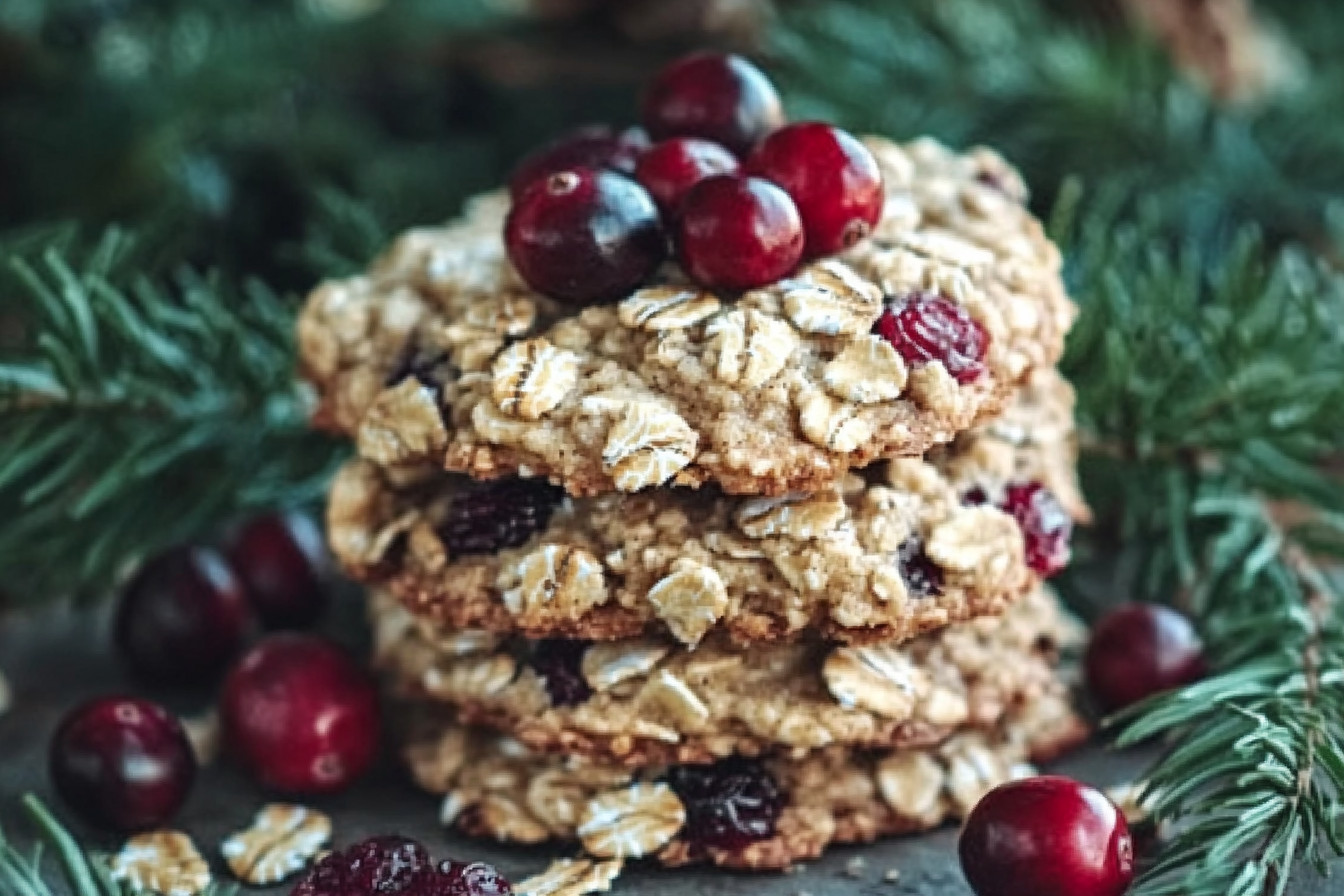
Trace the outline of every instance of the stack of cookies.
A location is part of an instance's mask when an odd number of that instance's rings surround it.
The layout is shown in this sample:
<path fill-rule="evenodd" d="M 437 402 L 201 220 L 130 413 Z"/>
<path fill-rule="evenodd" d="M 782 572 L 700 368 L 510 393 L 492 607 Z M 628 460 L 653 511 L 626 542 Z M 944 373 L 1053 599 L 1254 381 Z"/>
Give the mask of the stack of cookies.
<path fill-rule="evenodd" d="M 299 326 L 304 373 L 318 391 L 318 424 L 351 436 L 359 451 L 332 486 L 328 521 L 333 550 L 351 576 L 370 586 L 377 661 L 410 720 L 406 755 L 416 780 L 444 797 L 443 820 L 469 833 L 519 842 L 576 841 L 592 856 L 767 869 L 816 856 L 829 844 L 922 830 L 965 815 L 985 791 L 1078 741 L 1086 730 L 1070 708 L 1061 660 L 1080 635 L 1042 582 L 1067 562 L 1070 525 L 1087 514 L 1075 481 L 1071 390 L 1053 369 L 1074 312 L 1060 281 L 1060 256 L 1024 205 L 1019 176 L 992 151 L 957 154 L 927 139 L 904 145 L 868 138 L 887 192 L 881 219 L 867 240 L 755 290 L 719 293 L 695 285 L 673 264 L 620 301 L 575 309 L 529 289 L 509 262 L 502 236 L 508 196 L 480 196 L 455 224 L 407 233 L 363 276 L 322 285 L 309 298 Z M 982 351 L 959 355 L 938 302 L 975 322 Z M 924 358 L 893 350 L 893 327 L 929 350 Z"/>

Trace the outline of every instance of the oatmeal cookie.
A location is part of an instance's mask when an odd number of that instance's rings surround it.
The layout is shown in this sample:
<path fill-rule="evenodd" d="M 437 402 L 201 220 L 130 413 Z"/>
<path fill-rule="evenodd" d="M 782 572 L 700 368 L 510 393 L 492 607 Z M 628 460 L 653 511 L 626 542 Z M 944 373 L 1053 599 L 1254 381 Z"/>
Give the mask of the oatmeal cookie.
<path fill-rule="evenodd" d="M 1060 651 L 1077 647 L 1082 633 L 1046 589 L 1037 589 L 1000 618 L 985 618 L 945 628 L 902 645 L 833 646 L 815 639 L 739 649 L 717 636 L 690 650 L 665 637 L 603 642 L 529 642 L 478 630 L 446 631 L 411 615 L 388 595 L 375 595 L 371 606 L 379 664 L 397 694 L 452 704 L 460 721 L 500 729 L 537 751 L 579 755 L 637 766 L 660 763 L 705 763 L 735 754 L 757 755 L 774 750 L 806 751 L 834 745 L 891 748 L 936 744 L 960 728 L 991 728 L 1014 706 L 1050 691 Z"/>
<path fill-rule="evenodd" d="M 309 298 L 298 325 L 302 370 L 318 392 L 317 423 L 354 436 L 362 457 L 383 466 L 427 463 L 483 479 L 518 475 L 548 478 L 577 496 L 639 491 L 651 486 L 716 484 L 728 494 L 781 495 L 830 487 L 848 471 L 882 458 L 918 456 L 995 414 L 1030 371 L 1054 365 L 1075 312 L 1061 285 L 1059 252 L 1023 205 L 1020 178 L 987 149 L 958 155 L 927 139 L 902 146 L 873 137 L 868 143 L 884 173 L 886 212 L 870 237 L 840 256 L 808 264 L 781 281 L 740 295 L 719 295 L 693 285 L 671 264 L 648 286 L 609 306 L 569 309 L 528 289 L 507 261 L 500 232 L 508 201 L 502 193 L 481 197 L 452 225 L 408 232 L 363 276 L 323 284 Z"/>
<path fill-rule="evenodd" d="M 442 820 L 469 834 L 513 842 L 575 841 L 597 858 L 653 858 L 669 867 L 706 860 L 725 867 L 774 871 L 817 856 L 831 843 L 869 842 L 879 837 L 920 832 L 965 816 L 986 791 L 1010 779 L 1035 773 L 1028 761 L 1046 761 L 1086 738 L 1086 725 L 1073 712 L 1061 687 L 1014 708 L 993 730 L 960 732 L 936 746 L 896 750 L 859 750 L 834 746 L 796 757 L 728 758 L 712 765 L 633 768 L 614 764 L 536 754 L 514 739 L 458 724 L 423 705 L 414 708 L 418 730 L 405 751 L 415 780 L 428 791 L 444 794 Z"/>
<path fill-rule="evenodd" d="M 394 592 L 414 613 L 436 619 L 448 628 L 514 632 L 533 638 L 561 637 L 606 640 L 668 634 L 689 645 L 718 629 L 740 642 L 786 638 L 813 627 L 828 637 L 856 643 L 906 639 L 950 623 L 1001 612 L 1035 583 L 1025 552 L 1026 539 L 1038 537 L 997 506 L 1011 482 L 1045 482 L 1076 517 L 1086 513 L 1074 481 L 1070 393 L 1056 374 L 1038 375 L 1007 415 L 928 460 L 906 458 L 888 461 L 813 494 L 766 498 L 731 497 L 710 489 L 660 489 L 641 494 L 569 499 L 558 489 L 532 479 L 479 483 L 433 470 L 382 469 L 364 460 L 351 463 L 336 476 L 328 510 L 328 530 L 334 553 L 352 577 Z"/>

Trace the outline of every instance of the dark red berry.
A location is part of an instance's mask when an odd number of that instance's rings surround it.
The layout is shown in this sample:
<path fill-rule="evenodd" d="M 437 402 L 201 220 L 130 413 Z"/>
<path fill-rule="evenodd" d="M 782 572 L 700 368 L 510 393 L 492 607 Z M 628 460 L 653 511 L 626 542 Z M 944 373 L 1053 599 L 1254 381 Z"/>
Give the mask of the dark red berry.
<path fill-rule="evenodd" d="M 884 310 L 873 330 L 894 346 L 908 363 L 916 366 L 938 360 L 959 383 L 969 383 L 979 378 L 985 370 L 983 362 L 989 348 L 989 335 L 983 326 L 953 301 L 935 293 L 913 293 Z"/>
<path fill-rule="evenodd" d="M 1023 532 L 1028 566 L 1041 576 L 1048 577 L 1060 572 L 1070 561 L 1070 541 L 1073 525 L 1072 520 L 1056 497 L 1039 482 L 1012 484 L 1007 487 L 1001 508 L 1016 519 Z"/>
<path fill-rule="evenodd" d="M 114 639 L 121 654 L 135 674 L 151 682 L 170 684 L 198 684 L 215 678 L 240 649 L 252 628 L 252 616 L 243 588 L 222 555 L 212 548 L 183 546 L 170 549 L 145 562 L 123 589 L 114 623 Z"/>
<path fill-rule="evenodd" d="M 686 822 L 683 835 L 694 846 L 734 850 L 774 836 L 776 823 L 784 807 L 785 797 L 775 779 L 760 761 L 741 757 L 732 757 L 709 765 L 688 765 L 673 767 L 668 774 L 668 783 L 686 808 Z"/>
<path fill-rule="evenodd" d="M 674 138 L 656 144 L 643 155 L 636 170 L 636 177 L 648 191 L 665 215 L 673 216 L 688 190 L 703 179 L 712 175 L 737 173 L 740 167 L 737 158 L 721 145 L 697 138 Z"/>
<path fill-rule="evenodd" d="M 323 578 L 329 563 L 322 532 L 311 517 L 295 512 L 266 514 L 248 522 L 236 533 L 229 550 L 229 557 L 234 571 L 243 584 L 250 603 L 265 624 L 273 628 L 290 628 L 310 625 L 318 619 L 327 606 L 328 597 Z"/>
<path fill-rule="evenodd" d="M 904 541 L 899 547 L 897 560 L 900 573 L 911 595 L 920 598 L 941 595 L 944 577 L 943 570 L 925 553 L 923 541 L 917 536 L 912 536 Z"/>
<path fill-rule="evenodd" d="M 1160 605 L 1135 603 L 1120 606 L 1108 613 L 1094 627 L 1085 655 L 1085 671 L 1089 690 L 1107 712 L 1119 710 L 1155 694 L 1197 681 L 1207 673 L 1201 642 L 1189 619 L 1176 611 Z"/>
<path fill-rule="evenodd" d="M 479 485 L 454 499 L 438 531 L 452 556 L 492 554 L 504 549 L 521 546 L 546 527 L 553 512 L 564 500 L 564 491 L 540 479 L 505 479 Z"/>
<path fill-rule="evenodd" d="M 587 641 L 560 639 L 547 639 L 536 642 L 530 663 L 542 680 L 554 706 L 572 706 L 583 702 L 592 696 L 593 691 L 582 674 L 581 668 L 583 656 L 588 646 Z"/>
<path fill-rule="evenodd" d="M 743 157 L 756 142 L 783 124 L 785 120 L 779 95 L 766 75 L 746 59 L 733 54 L 702 52 L 683 57 L 664 67 L 655 77 L 645 94 L 642 105 L 642 120 L 650 135 L 656 140 L 682 136 L 697 137 L 718 143 Z"/>
<path fill-rule="evenodd" d="M 684 196 L 677 226 L 677 243 L 682 266 L 693 279 L 706 287 L 740 290 L 766 285 L 787 275 L 795 268 L 802 254 L 804 243 L 801 221 L 794 203 L 780 188 L 763 179 L 733 175 L 716 175 L 703 180 Z"/>
<path fill-rule="evenodd" d="M 436 896 L 439 875 L 424 847 L 414 841 L 398 835 L 386 835 L 372 838 L 331 853 L 316 863 L 294 887 L 290 896 Z"/>
<path fill-rule="evenodd" d="M 795 202 L 803 223 L 807 256 L 816 257 L 840 253 L 869 235 L 880 219 L 884 202 L 883 181 L 876 160 L 862 142 L 847 132 L 822 122 L 804 122 L 785 126 L 766 137 L 755 149 L 747 166 L 751 173 L 769 180 L 783 188 Z"/>
<path fill-rule="evenodd" d="M 513 205 L 504 226 L 507 255 L 524 280 L 535 289 L 562 302 L 583 305 L 615 301 L 625 297 L 647 279 L 666 258 L 667 244 L 655 203 L 641 185 L 623 175 L 586 168 L 561 170 L 531 184 Z"/>
<path fill-rule="evenodd" d="M 494 866 L 481 862 L 461 863 L 445 859 L 438 867 L 438 873 L 443 885 L 438 891 L 443 896 L 511 896 L 513 891 L 510 882 L 500 874 Z"/>
<path fill-rule="evenodd" d="M 537 180 L 563 170 L 574 168 L 608 169 L 628 175 L 633 174 L 642 154 L 649 146 L 648 137 L 641 128 L 632 128 L 619 132 L 606 125 L 596 124 L 576 128 L 527 155 L 515 168 L 509 179 L 512 199 L 517 200 L 528 186 Z"/>
<path fill-rule="evenodd" d="M 54 787 L 64 801 L 85 820 L 97 826 L 125 833 L 162 826 L 178 811 L 190 791 L 197 769 L 196 759 L 182 726 L 172 714 L 153 702 L 125 697 L 104 697 L 79 706 L 64 718 L 49 745 L 49 770 Z"/>
<path fill-rule="evenodd" d="M 1044 776 L 1009 782 L 989 792 L 972 811 L 961 833 L 958 848 L 963 874 L 978 896 L 1121 896 L 1133 879 L 1133 844 L 1123 815 L 1100 791 L 1065 777 Z"/>
<path fill-rule="evenodd" d="M 280 634 L 266 638 L 241 658 L 226 679 L 221 706 L 221 721 L 227 747 L 262 784 L 282 792 L 308 794 L 340 790 L 368 769 L 377 754 L 380 740 L 380 721 L 376 690 L 367 672 L 340 648 L 314 635 Z"/>

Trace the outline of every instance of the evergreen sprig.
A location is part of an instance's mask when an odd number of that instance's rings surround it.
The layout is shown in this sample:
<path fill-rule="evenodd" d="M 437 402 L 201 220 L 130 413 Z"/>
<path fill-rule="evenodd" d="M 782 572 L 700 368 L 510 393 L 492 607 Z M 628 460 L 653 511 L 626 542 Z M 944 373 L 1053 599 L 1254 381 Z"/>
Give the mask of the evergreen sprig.
<path fill-rule="evenodd" d="M 10 842 L 0 829 L 0 893 L 4 896 L 128 896 L 129 889 L 113 879 L 105 857 L 87 852 L 79 844 L 74 834 L 34 795 L 28 794 L 22 798 L 23 809 L 37 832 L 36 844 L 30 853 L 23 853 Z M 200 896 L 236 896 L 239 888 L 236 884 L 212 882 Z M 55 856 L 65 888 L 57 890 L 45 858 L 48 853 Z"/>
<path fill-rule="evenodd" d="M 1344 445 L 1344 278 L 1297 249 L 1269 250 L 1254 231 L 1245 232 L 1220 251 L 1165 244 L 1155 219 L 1119 223 L 1107 202 L 1075 219 L 1074 192 L 1067 189 L 1053 228 L 1070 260 L 1069 278 L 1084 309 L 1063 367 L 1078 388 L 1087 492 L 1110 529 L 1097 534 L 1091 554 L 1100 558 L 1120 544 L 1129 557 L 1131 597 L 1174 602 L 1197 616 L 1215 674 L 1204 681 L 1133 709 L 1121 719 L 1121 745 L 1169 735 L 1171 746 L 1145 777 L 1153 811 L 1177 832 L 1135 891 L 1143 896 L 1263 896 L 1283 893 L 1295 865 L 1305 861 L 1325 872 L 1327 858 L 1344 854 L 1344 834 L 1337 809 L 1344 787 L 1344 640 L 1340 615 L 1341 583 L 1322 570 L 1344 563 L 1344 486 L 1328 462 Z"/>
<path fill-rule="evenodd" d="M 11 346 L 0 345 L 0 469 L 0 567 L 6 571 L 5 589 L 21 600 L 108 590 L 128 563 L 144 553 L 207 533 L 228 517 L 251 509 L 304 502 L 318 498 L 341 448 L 306 427 L 309 397 L 294 383 L 293 307 L 257 281 L 237 285 L 184 268 L 164 283 L 137 273 L 135 240 L 112 229 L 87 248 L 71 235 L 36 250 L 5 253 L 10 276 L 0 287 L 4 310 L 24 329 Z"/>
<path fill-rule="evenodd" d="M 1023 169 L 1043 212 L 1053 206 L 1057 186 L 1069 173 L 1148 197 L 1171 229 L 1187 238 L 1218 239 L 1240 223 L 1257 222 L 1275 235 L 1337 248 L 1344 211 L 1344 167 L 1333 162 L 1344 156 L 1344 119 L 1329 111 L 1344 108 L 1344 59 L 1338 52 L 1344 29 L 1336 4 L 1323 0 L 1278 4 L 1271 12 L 1289 24 L 1307 62 L 1301 83 L 1252 108 L 1225 107 L 1174 71 L 1164 50 L 1122 24 L 1081 13 L 1062 15 L 1044 0 L 910 0 L 895 4 L 837 0 L 824 4 L 788 4 L 771 45 L 795 117 L 820 117 L 854 129 L 907 137 L 929 133 L 957 147 L 980 142 L 994 147 Z"/>

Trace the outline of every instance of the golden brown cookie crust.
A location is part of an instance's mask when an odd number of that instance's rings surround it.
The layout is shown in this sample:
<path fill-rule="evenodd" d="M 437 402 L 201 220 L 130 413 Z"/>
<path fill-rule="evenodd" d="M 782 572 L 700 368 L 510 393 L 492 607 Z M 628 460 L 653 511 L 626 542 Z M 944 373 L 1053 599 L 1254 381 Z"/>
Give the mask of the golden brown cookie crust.
<path fill-rule="evenodd" d="M 883 751 L 830 747 L 798 757 L 768 757 L 763 762 L 787 796 L 774 836 L 737 850 L 695 850 L 684 837 L 675 794 L 659 782 L 666 769 L 656 766 L 641 769 L 533 753 L 517 741 L 445 720 L 434 707 L 415 707 L 419 730 L 405 751 L 410 770 L 421 787 L 444 796 L 442 819 L 469 834 L 513 842 L 579 841 L 586 851 L 604 857 L 621 848 L 626 858 L 651 857 L 668 866 L 707 861 L 725 867 L 760 871 L 784 869 L 797 862 L 816 858 L 832 843 L 868 842 L 877 838 L 924 831 L 965 816 L 984 793 L 1009 779 L 1035 773 L 1027 763 L 1049 760 L 1087 738 L 1087 726 L 1072 710 L 1061 686 L 1035 700 L 1018 706 L 992 731 L 963 731 L 935 746 Z"/>
<path fill-rule="evenodd" d="M 451 704 L 462 722 L 500 729 L 538 752 L 577 755 L 629 765 L 710 762 L 733 754 L 756 755 L 779 750 L 801 752 L 837 745 L 886 749 L 937 744 L 961 727 L 990 728 L 1017 704 L 1037 699 L 1054 688 L 1054 667 L 1061 652 L 1077 647 L 1082 633 L 1047 590 L 1038 588 L 1000 618 L 986 618 L 952 626 L 898 646 L 841 647 L 814 640 L 738 648 L 722 637 L 711 638 L 690 651 L 669 637 L 595 643 L 585 649 L 579 669 L 592 693 L 574 705 L 554 705 L 541 676 L 528 663 L 529 644 L 487 632 L 443 630 L 411 615 L 390 595 L 376 595 L 371 606 L 379 665 L 397 694 Z"/>
<path fill-rule="evenodd" d="M 334 553 L 352 577 L 395 593 L 411 611 L 452 628 L 515 632 L 532 638 L 561 637 L 607 640 L 671 633 L 688 644 L 717 629 L 742 642 L 792 638 L 809 629 L 851 644 L 903 640 L 954 622 L 1000 613 L 1033 587 L 1035 580 L 1025 565 L 1021 533 L 1012 518 L 990 506 L 968 506 L 962 496 L 976 488 L 995 500 L 1008 482 L 1038 480 L 1050 487 L 1076 517 L 1087 514 L 1073 474 L 1072 391 L 1053 371 L 1036 372 L 1001 419 L 963 436 L 928 459 L 894 459 L 811 496 L 744 499 L 703 490 L 661 489 L 635 495 L 610 494 L 565 502 L 526 544 L 490 555 L 452 556 L 440 532 L 454 501 L 477 487 L 461 477 L 424 470 L 381 469 L 364 460 L 351 463 L 334 480 L 328 511 L 328 530 Z M 896 560 L 902 546 L 916 544 L 943 571 L 940 592 L 929 594 L 908 588 Z"/>
<path fill-rule="evenodd" d="M 688 284 L 671 264 L 653 285 L 612 306 L 568 310 L 526 288 L 506 261 L 500 231 L 507 200 L 499 193 L 479 198 L 454 225 L 413 231 L 399 239 L 365 276 L 323 284 L 309 297 L 298 326 L 303 372 L 319 393 L 317 423 L 355 436 L 362 456 L 381 465 L 432 464 L 480 478 L 546 476 L 577 496 L 714 482 L 727 493 L 776 495 L 820 489 L 879 458 L 917 456 L 996 414 L 1031 370 L 1053 366 L 1075 312 L 1062 287 L 1059 252 L 1021 202 L 1018 175 L 986 149 L 958 155 L 927 139 L 901 145 L 870 137 L 887 189 L 886 211 L 872 237 L 839 257 L 808 265 L 782 282 L 738 296 L 716 296 Z M 938 361 L 911 366 L 871 330 L 888 298 L 935 290 L 961 305 L 991 335 L 985 375 L 960 385 Z"/>

